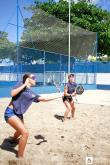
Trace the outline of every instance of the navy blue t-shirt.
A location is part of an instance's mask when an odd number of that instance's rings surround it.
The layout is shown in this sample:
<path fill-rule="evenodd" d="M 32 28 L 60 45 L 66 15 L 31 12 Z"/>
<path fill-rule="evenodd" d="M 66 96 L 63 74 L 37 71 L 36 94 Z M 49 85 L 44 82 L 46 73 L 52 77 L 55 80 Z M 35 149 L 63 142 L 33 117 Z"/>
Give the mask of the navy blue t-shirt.
<path fill-rule="evenodd" d="M 75 92 L 77 85 L 75 82 L 71 83 L 69 81 L 66 85 L 67 87 L 67 93 L 69 94 L 73 94 L 71 93 Z"/>
<path fill-rule="evenodd" d="M 38 98 L 41 96 L 36 94 L 29 88 L 24 88 L 23 90 L 19 92 L 16 96 L 12 97 L 12 101 L 14 108 L 16 114 L 24 114 L 32 103 L 33 102 L 39 102 L 38 99 Z M 21 82 L 20 82 L 12 89 L 15 89 L 21 86 L 22 85 L 24 84 Z"/>

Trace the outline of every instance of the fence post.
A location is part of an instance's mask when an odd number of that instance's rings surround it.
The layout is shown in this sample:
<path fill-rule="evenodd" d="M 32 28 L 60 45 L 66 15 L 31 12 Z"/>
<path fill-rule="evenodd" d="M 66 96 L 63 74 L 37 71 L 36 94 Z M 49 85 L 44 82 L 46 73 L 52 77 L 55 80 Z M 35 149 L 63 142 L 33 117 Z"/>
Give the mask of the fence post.
<path fill-rule="evenodd" d="M 44 87 L 46 85 L 45 80 L 45 50 L 44 52 L 44 73 L 43 76 L 44 74 L 43 82 Z"/>

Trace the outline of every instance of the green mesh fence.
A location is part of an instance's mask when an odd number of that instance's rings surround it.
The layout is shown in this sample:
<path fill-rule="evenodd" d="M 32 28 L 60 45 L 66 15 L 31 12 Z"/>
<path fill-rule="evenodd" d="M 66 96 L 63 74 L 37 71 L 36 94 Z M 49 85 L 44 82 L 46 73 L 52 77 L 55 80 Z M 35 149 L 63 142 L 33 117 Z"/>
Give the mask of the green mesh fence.
<path fill-rule="evenodd" d="M 33 16 L 25 22 L 25 28 L 24 32 L 22 36 L 20 45 L 24 47 L 38 48 L 36 49 L 52 52 L 67 55 L 68 57 L 68 34 L 69 36 L 68 26 L 69 26 L 67 22 L 62 21 L 62 20 L 57 18 L 54 16 L 50 15 L 42 10 L 40 9 L 36 9 L 34 14 L 36 17 Z M 75 26 L 71 24 L 71 31 L 70 35 L 71 41 L 70 40 L 71 46 L 70 45 L 71 51 L 71 56 L 72 56 L 83 59 L 87 59 L 88 55 L 96 55 L 96 33 L 88 31 L 79 27 Z"/>
<path fill-rule="evenodd" d="M 8 32 L 8 36 L 13 30 L 14 34 L 13 33 L 14 42 L 7 39 L 6 33 L 2 32 L 2 29 L 0 29 L 0 80 L 13 81 L 19 80 L 24 72 L 29 72 L 37 74 L 40 80 L 39 83 L 44 84 L 48 83 L 49 81 L 47 77 L 51 77 L 54 72 L 54 77 L 63 83 L 65 80 L 61 77 L 68 72 L 68 49 L 69 27 L 68 23 L 63 21 L 64 20 L 59 19 L 52 15 L 50 15 L 42 10 L 37 8 L 31 15 L 32 16 L 28 18 L 24 17 L 19 7 L 19 16 L 23 23 L 18 25 L 19 37 L 18 35 L 19 43 L 16 47 L 16 34 L 17 26 L 15 21 L 14 23 L 12 19 L 7 25 L 6 32 Z M 89 55 L 93 55 L 96 56 L 97 52 L 97 48 L 96 33 L 78 27 L 71 24 L 70 27 L 71 27 L 70 38 L 71 38 L 70 51 L 71 58 L 70 59 L 70 64 L 71 72 L 73 72 L 73 68 L 75 60 L 87 60 Z M 65 78 L 66 80 L 66 75 Z"/>

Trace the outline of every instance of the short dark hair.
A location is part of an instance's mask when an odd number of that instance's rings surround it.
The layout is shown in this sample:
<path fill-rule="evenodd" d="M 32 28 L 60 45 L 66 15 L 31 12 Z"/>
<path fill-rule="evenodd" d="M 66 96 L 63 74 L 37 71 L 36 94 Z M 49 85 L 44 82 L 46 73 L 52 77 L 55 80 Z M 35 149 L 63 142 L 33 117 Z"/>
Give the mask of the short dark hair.
<path fill-rule="evenodd" d="M 26 79 L 30 77 L 30 75 L 31 74 L 27 73 L 23 75 L 23 83 L 25 83 Z"/>
<path fill-rule="evenodd" d="M 72 73 L 68 75 L 68 78 L 73 77 L 74 77 L 74 74 Z"/>

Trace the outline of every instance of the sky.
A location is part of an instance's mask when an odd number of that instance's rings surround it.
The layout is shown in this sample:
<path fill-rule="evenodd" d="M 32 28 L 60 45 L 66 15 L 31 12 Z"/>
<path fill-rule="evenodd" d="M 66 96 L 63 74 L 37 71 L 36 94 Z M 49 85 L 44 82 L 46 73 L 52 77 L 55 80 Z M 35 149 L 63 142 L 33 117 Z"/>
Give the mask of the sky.
<path fill-rule="evenodd" d="M 8 32 L 9 38 L 12 41 L 16 42 L 16 24 L 17 24 L 16 21 L 16 0 L 0 0 L 0 31 L 4 31 Z M 19 0 L 19 5 L 22 12 L 23 17 L 25 18 L 26 17 L 30 17 L 31 13 L 30 12 L 26 12 L 26 10 L 24 10 L 24 6 L 29 6 L 29 5 L 34 3 L 34 0 Z M 19 25 L 22 26 L 23 26 L 23 20 L 20 14 L 20 11 L 19 14 Z M 19 29 L 19 33 L 21 36 L 21 34 L 23 30 L 24 29 L 20 27 Z M 10 24 L 14 24 L 15 26 L 14 26 Z"/>
<path fill-rule="evenodd" d="M 91 0 L 93 4 L 94 4 L 101 7 L 103 9 L 110 11 L 110 0 Z M 77 2 L 79 0 L 73 0 Z"/>
<path fill-rule="evenodd" d="M 16 0 L 0 0 L 0 31 L 4 31 L 8 32 L 10 42 L 11 41 L 16 42 Z M 23 8 L 25 6 L 27 6 L 34 3 L 34 0 L 19 0 L 19 5 L 22 12 L 24 18 L 26 17 L 30 17 L 31 15 L 30 13 L 25 11 Z M 110 0 L 92 0 L 93 3 L 101 7 L 102 8 L 107 10 L 110 11 Z M 20 26 L 23 26 L 23 20 L 21 16 L 20 15 L 19 13 L 19 22 Z M 19 35 L 20 36 L 21 36 L 23 30 L 24 29 L 20 27 L 19 30 Z M 10 24 L 15 24 L 15 26 L 14 26 Z M 76 2 L 78 1 L 76 0 L 75 0 Z M 20 39 L 20 37 L 19 37 L 19 41 Z"/>
<path fill-rule="evenodd" d="M 97 5 L 102 7 L 102 8 L 107 10 L 110 11 L 110 0 L 92 0 L 94 4 L 98 4 Z"/>

